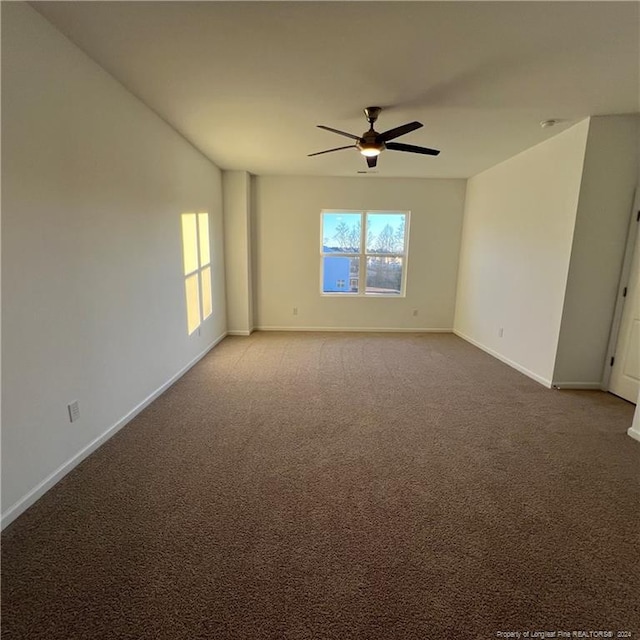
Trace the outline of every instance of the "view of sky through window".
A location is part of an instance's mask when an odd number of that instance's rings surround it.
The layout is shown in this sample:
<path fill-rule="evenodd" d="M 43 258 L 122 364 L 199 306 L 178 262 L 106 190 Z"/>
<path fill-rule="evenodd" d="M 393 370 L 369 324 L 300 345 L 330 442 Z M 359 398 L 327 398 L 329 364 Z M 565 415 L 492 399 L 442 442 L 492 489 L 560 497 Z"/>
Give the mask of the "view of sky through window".
<path fill-rule="evenodd" d="M 356 253 L 360 251 L 361 231 L 361 213 L 345 213 L 337 212 L 335 213 L 325 213 L 323 219 L 323 244 L 326 252 L 333 251 L 340 251 Z"/>
<path fill-rule="evenodd" d="M 405 216 L 397 213 L 367 213 L 366 224 L 366 252 L 400 253 L 404 252 L 404 232 Z M 361 213 L 343 212 L 325 212 L 323 216 L 323 244 L 325 252 L 336 251 L 355 253 L 360 252 L 361 230 L 362 218 Z"/>

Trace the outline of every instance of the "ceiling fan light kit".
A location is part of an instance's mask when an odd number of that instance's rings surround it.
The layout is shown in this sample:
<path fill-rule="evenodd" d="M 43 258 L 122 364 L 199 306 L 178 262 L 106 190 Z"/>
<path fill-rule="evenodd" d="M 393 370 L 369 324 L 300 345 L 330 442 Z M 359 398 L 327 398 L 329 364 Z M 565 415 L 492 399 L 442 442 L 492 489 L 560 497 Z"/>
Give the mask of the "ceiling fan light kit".
<path fill-rule="evenodd" d="M 377 156 L 381 153 L 382 149 L 376 146 L 357 145 L 360 152 L 363 156 L 369 157 L 373 157 Z"/>
<path fill-rule="evenodd" d="M 355 144 L 336 148 L 310 154 L 309 157 L 351 148 L 355 148 L 366 158 L 368 167 L 372 168 L 376 166 L 379 154 L 386 149 L 411 153 L 436 156 L 441 152 L 439 150 L 399 143 L 389 141 L 422 127 L 422 123 L 416 121 L 379 133 L 375 131 L 373 127 L 381 111 L 380 107 L 372 106 L 364 109 L 365 116 L 370 126 L 369 130 L 359 136 L 323 125 L 317 125 L 318 127 L 355 140 Z"/>

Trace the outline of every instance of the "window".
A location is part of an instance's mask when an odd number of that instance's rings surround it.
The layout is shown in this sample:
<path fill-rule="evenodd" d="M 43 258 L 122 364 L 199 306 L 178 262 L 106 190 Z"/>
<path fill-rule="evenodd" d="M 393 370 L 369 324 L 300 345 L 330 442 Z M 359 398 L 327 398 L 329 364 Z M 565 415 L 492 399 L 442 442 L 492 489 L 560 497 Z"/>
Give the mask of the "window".
<path fill-rule="evenodd" d="M 185 282 L 187 321 L 188 334 L 190 335 L 200 326 L 201 322 L 212 314 L 211 274 L 210 257 L 209 224 L 209 213 L 186 213 L 181 216 L 182 223 L 183 263 Z"/>
<path fill-rule="evenodd" d="M 386 296 L 403 296 L 405 289 L 408 237 L 409 212 L 353 211 L 322 211 L 321 216 L 321 290 L 323 294 Z"/>

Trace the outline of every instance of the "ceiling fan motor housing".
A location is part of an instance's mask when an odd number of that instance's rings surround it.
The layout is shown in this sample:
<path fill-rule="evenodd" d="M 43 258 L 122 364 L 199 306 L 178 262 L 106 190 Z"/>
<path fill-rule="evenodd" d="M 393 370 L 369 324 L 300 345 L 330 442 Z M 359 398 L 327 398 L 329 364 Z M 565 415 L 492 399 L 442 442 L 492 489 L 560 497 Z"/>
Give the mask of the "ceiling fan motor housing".
<path fill-rule="evenodd" d="M 381 111 L 381 107 L 374 106 L 363 109 L 368 122 L 372 125 L 377 119 Z"/>
<path fill-rule="evenodd" d="M 356 145 L 359 150 L 367 156 L 367 151 L 371 151 L 371 155 L 375 155 L 383 151 L 386 147 L 385 142 L 377 140 L 379 134 L 372 129 L 364 133 L 361 138 L 357 141 Z"/>

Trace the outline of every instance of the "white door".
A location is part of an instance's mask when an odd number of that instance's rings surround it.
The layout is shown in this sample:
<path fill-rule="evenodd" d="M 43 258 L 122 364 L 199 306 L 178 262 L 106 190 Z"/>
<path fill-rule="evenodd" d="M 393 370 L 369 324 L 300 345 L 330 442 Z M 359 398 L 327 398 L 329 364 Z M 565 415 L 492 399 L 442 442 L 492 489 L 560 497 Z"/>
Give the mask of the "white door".
<path fill-rule="evenodd" d="M 630 273 L 615 354 L 609 385 L 609 391 L 633 403 L 637 402 L 640 386 L 640 222 L 636 226 L 636 238 Z"/>

